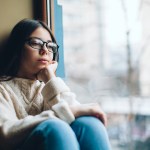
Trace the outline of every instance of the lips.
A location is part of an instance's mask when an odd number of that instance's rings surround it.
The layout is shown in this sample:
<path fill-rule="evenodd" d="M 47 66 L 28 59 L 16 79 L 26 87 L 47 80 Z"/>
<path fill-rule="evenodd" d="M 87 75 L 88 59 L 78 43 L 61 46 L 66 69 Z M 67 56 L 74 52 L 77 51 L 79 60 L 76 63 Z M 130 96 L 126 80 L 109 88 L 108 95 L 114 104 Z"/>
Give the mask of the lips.
<path fill-rule="evenodd" d="M 38 59 L 39 62 L 45 63 L 50 62 L 46 59 Z"/>

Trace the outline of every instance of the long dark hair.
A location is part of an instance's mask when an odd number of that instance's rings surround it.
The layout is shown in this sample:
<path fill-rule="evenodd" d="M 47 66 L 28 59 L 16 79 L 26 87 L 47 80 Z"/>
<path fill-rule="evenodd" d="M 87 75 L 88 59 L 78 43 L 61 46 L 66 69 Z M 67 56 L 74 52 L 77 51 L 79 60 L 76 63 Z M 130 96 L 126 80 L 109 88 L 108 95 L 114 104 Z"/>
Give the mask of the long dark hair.
<path fill-rule="evenodd" d="M 21 57 L 24 44 L 25 41 L 32 33 L 34 31 L 39 27 L 43 27 L 44 28 L 49 32 L 53 42 L 57 43 L 56 42 L 55 38 L 48 26 L 43 22 L 38 20 L 26 19 L 24 19 L 22 20 L 16 24 L 11 33 L 7 41 L 3 46 L 1 51 L 0 52 L 0 80 L 9 80 L 15 77 L 16 77 L 17 73 L 18 73 L 21 61 Z M 53 60 L 54 60 L 58 61 L 59 57 L 59 54 L 57 50 L 57 53 L 54 53 Z"/>

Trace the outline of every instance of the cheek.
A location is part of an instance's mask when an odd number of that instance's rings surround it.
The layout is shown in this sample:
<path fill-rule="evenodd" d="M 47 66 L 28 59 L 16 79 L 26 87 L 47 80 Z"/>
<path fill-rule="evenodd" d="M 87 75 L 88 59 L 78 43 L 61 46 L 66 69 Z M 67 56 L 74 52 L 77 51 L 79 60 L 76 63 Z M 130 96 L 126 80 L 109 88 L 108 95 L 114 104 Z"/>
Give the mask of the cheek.
<path fill-rule="evenodd" d="M 23 54 L 22 59 L 24 62 L 29 63 L 27 62 L 32 62 L 33 58 L 34 58 L 32 54 L 31 56 L 31 54 L 26 52 L 26 53 Z"/>
<path fill-rule="evenodd" d="M 22 64 L 26 65 L 31 66 L 33 62 L 34 62 L 36 57 L 35 54 L 34 54 L 30 51 L 26 50 L 25 52 L 24 50 L 22 57 L 22 61 L 21 59 Z"/>

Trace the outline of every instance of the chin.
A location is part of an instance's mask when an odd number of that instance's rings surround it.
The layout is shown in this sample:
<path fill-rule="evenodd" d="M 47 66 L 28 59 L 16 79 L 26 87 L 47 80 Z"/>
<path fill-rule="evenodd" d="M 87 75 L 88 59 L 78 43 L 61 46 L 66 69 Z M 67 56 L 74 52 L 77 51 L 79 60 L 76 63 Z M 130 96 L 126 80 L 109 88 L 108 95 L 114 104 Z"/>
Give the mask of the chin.
<path fill-rule="evenodd" d="M 38 72 L 46 67 L 47 66 L 39 66 L 38 68 L 34 69 L 35 71 L 34 72 L 38 73 Z"/>
<path fill-rule="evenodd" d="M 37 65 L 36 68 L 38 69 L 42 69 L 46 67 L 48 65 L 42 64 L 41 65 Z"/>

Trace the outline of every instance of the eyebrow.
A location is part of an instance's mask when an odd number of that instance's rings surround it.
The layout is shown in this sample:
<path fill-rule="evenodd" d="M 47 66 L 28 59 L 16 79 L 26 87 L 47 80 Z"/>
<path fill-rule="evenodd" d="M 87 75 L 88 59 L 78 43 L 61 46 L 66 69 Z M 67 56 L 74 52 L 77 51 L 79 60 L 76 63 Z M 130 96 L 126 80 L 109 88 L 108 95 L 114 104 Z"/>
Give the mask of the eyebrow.
<path fill-rule="evenodd" d="M 42 39 L 38 37 L 29 37 L 29 39 L 34 38 L 38 39 L 44 42 L 52 42 L 54 41 L 50 40 L 45 41 Z"/>

